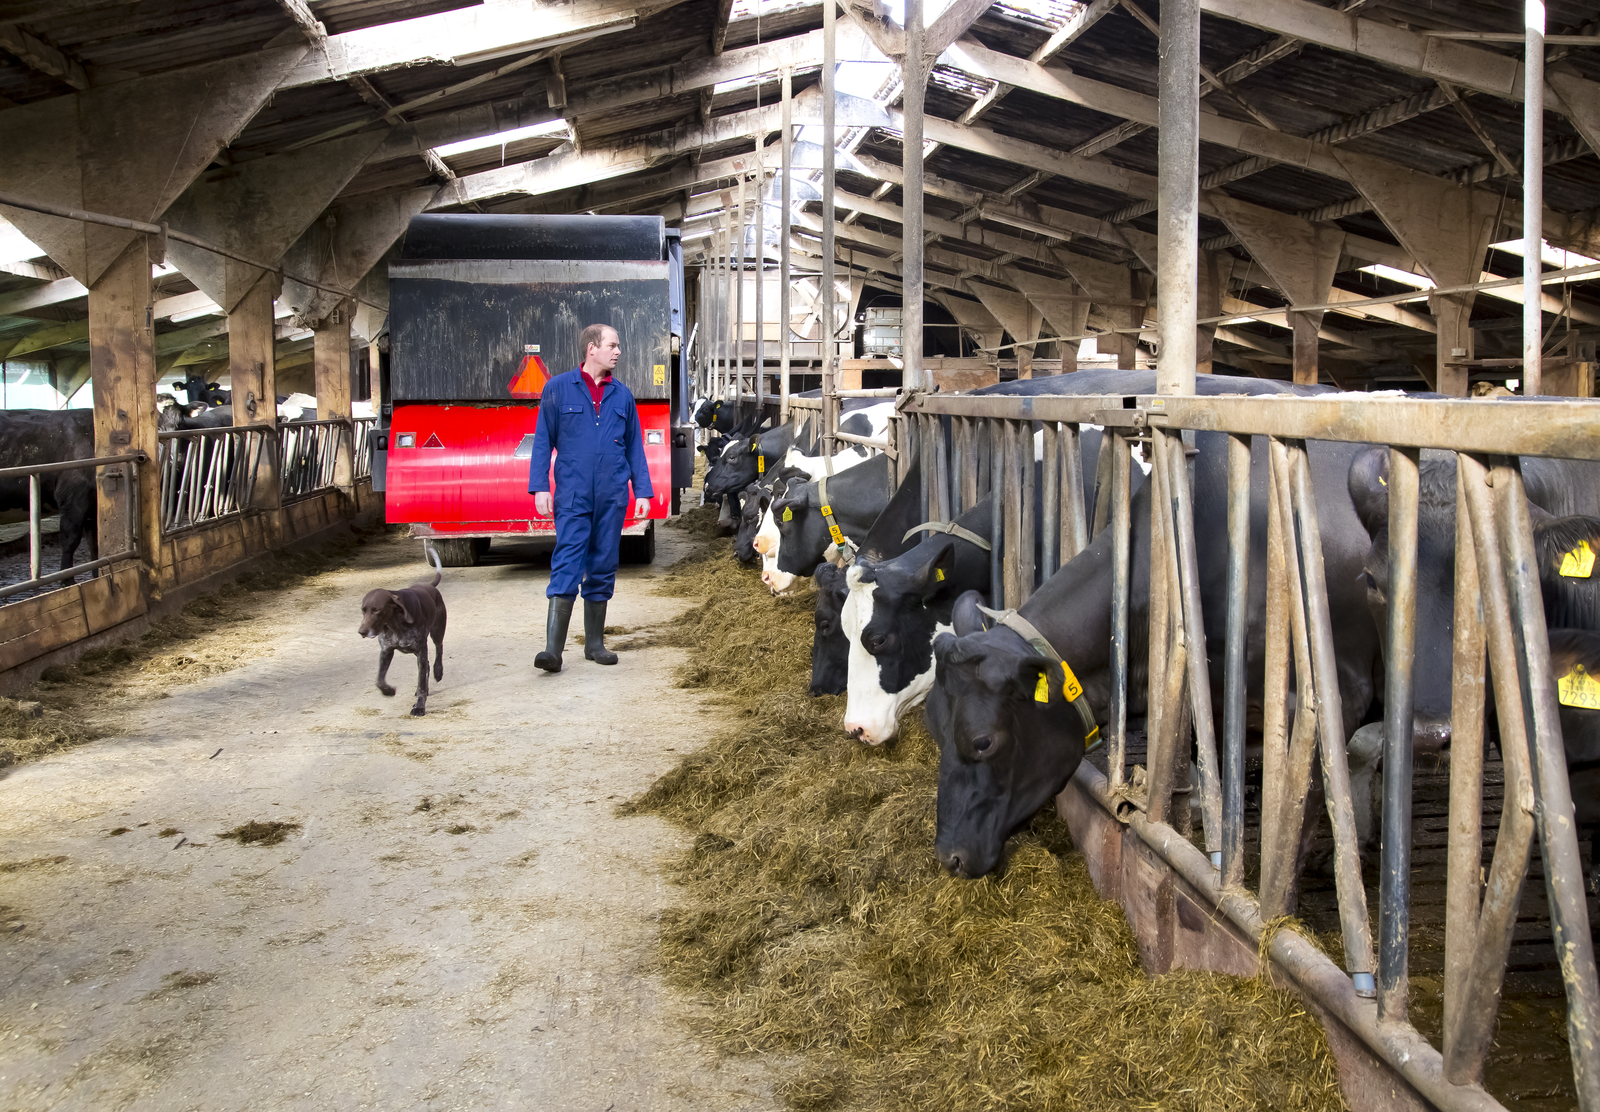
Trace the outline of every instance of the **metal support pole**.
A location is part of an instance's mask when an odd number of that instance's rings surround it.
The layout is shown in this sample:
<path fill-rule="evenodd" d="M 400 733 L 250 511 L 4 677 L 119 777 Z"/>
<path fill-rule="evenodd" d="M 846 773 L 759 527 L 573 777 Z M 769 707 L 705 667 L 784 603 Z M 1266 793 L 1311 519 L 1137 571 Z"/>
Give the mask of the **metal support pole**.
<path fill-rule="evenodd" d="M 1523 230 L 1524 250 L 1523 273 L 1523 394 L 1538 395 L 1542 388 L 1541 350 L 1542 346 L 1542 233 L 1544 146 L 1544 54 L 1545 8 L 1543 0 L 1525 0 L 1525 83 L 1523 178 Z"/>
<path fill-rule="evenodd" d="M 40 475 L 36 472 L 28 475 L 29 509 L 29 580 L 36 580 L 41 577 L 41 507 L 42 501 Z"/>
<path fill-rule="evenodd" d="M 792 73 L 786 67 L 781 74 L 781 203 L 779 257 L 780 283 L 779 295 L 780 419 L 786 423 L 789 417 L 790 367 L 791 350 L 790 329 L 791 296 L 790 249 L 792 192 Z"/>
<path fill-rule="evenodd" d="M 1200 0 L 1166 0 L 1161 9 L 1158 82 L 1159 112 L 1158 161 L 1158 332 L 1160 339 L 1157 391 L 1164 394 L 1194 394 L 1197 354 L 1199 213 L 1198 209 Z"/>
<path fill-rule="evenodd" d="M 765 333 L 765 304 L 764 297 L 766 248 L 765 227 L 765 200 L 768 187 L 764 172 L 763 147 L 765 135 L 759 135 L 755 144 L 756 184 L 755 209 L 751 219 L 755 230 L 755 301 L 754 312 L 756 327 L 754 354 L 756 414 L 759 419 L 764 407 Z"/>
<path fill-rule="evenodd" d="M 743 377 L 745 346 L 744 340 L 745 324 L 746 241 L 747 231 L 745 210 L 747 185 L 746 177 L 741 173 L 739 180 L 735 221 L 736 236 L 733 254 L 734 280 L 736 284 L 734 292 L 735 322 L 733 345 L 736 382 L 736 405 L 743 418 L 744 381 Z"/>
<path fill-rule="evenodd" d="M 1389 473 L 1388 592 L 1384 702 L 1385 707 L 1384 786 L 1379 895 L 1379 945 L 1377 981 L 1379 1020 L 1403 1020 L 1407 1015 L 1412 811 L 1413 703 L 1412 672 L 1415 648 L 1418 479 L 1418 449 L 1391 448 Z"/>
<path fill-rule="evenodd" d="M 928 68 L 923 56 L 924 29 L 922 0 L 905 0 L 906 53 L 902 61 L 903 95 L 903 199 L 902 254 L 903 292 L 902 327 L 904 362 L 902 381 L 907 390 L 927 389 L 922 372 L 924 289 L 924 109 Z"/>
<path fill-rule="evenodd" d="M 1244 823 L 1245 743 L 1247 704 L 1246 645 L 1248 629 L 1251 439 L 1232 435 L 1228 439 L 1228 486 L 1227 525 L 1229 541 L 1227 580 L 1228 599 L 1224 675 L 1224 712 L 1221 799 L 1222 812 L 1221 869 L 1224 887 L 1242 884 L 1244 877 Z"/>
<path fill-rule="evenodd" d="M 830 458 L 834 450 L 834 433 L 837 427 L 834 344 L 835 247 L 836 37 L 837 12 L 835 0 L 828 0 L 823 4 L 822 125 L 822 268 L 820 296 L 822 353 L 823 433 L 822 452 Z"/>

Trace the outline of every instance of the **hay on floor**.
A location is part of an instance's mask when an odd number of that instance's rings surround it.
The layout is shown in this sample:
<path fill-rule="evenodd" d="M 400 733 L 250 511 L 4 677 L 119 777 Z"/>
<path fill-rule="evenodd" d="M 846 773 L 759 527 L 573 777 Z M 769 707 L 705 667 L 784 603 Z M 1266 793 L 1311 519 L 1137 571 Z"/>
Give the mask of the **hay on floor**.
<path fill-rule="evenodd" d="M 686 900 L 662 918 L 660 955 L 672 981 L 715 1002 L 704 1027 L 724 1050 L 798 1054 L 800 1067 L 778 1087 L 789 1107 L 799 1109 L 1334 1109 L 1344 1107 L 1325 1035 L 1294 998 L 1259 981 L 1189 971 L 1146 978 L 1120 907 L 1099 898 L 1062 822 L 1047 808 L 1011 844 L 1001 873 L 975 882 L 948 878 L 932 856 L 937 749 L 916 714 L 895 744 L 880 751 L 848 740 L 839 728 L 843 698 L 807 696 L 813 598 L 773 599 L 721 543 L 674 567 L 661 590 L 705 600 L 685 617 L 676 635 L 692 651 L 680 682 L 720 693 L 738 721 L 623 809 L 664 815 L 695 833 L 693 845 L 671 868 Z"/>

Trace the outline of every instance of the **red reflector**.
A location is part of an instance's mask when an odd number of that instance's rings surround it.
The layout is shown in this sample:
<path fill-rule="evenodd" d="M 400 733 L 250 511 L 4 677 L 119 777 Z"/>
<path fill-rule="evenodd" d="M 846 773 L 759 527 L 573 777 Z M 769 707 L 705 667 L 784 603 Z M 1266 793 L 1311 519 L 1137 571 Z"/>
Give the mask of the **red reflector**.
<path fill-rule="evenodd" d="M 508 385 L 508 391 L 512 397 L 539 398 L 549 377 L 546 366 L 538 355 L 530 353 L 526 355 L 520 366 L 517 374 Z"/>
<path fill-rule="evenodd" d="M 436 433 L 432 433 L 426 441 L 420 446 L 424 448 L 431 448 L 442 449 L 444 446 L 438 437 Z"/>

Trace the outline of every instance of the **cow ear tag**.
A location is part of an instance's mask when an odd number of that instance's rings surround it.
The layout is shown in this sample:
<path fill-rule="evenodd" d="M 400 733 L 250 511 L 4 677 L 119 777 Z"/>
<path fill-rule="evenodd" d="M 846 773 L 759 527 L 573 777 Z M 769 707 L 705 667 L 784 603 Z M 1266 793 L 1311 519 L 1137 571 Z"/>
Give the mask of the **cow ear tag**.
<path fill-rule="evenodd" d="M 786 507 L 782 515 L 782 520 L 786 522 L 791 521 L 793 517 L 792 507 Z"/>
<path fill-rule="evenodd" d="M 1557 682 L 1559 703 L 1563 705 L 1600 711 L 1600 680 L 1589 674 L 1582 665 L 1575 664 L 1567 674 L 1559 678 Z"/>
<path fill-rule="evenodd" d="M 936 581 L 945 581 L 946 576 L 942 568 L 935 568 Z"/>
<path fill-rule="evenodd" d="M 1039 703 L 1049 703 L 1049 691 L 1048 674 L 1045 672 L 1040 672 L 1038 678 L 1034 695 L 1035 701 Z"/>
<path fill-rule="evenodd" d="M 1593 572 L 1595 561 L 1595 553 L 1588 540 L 1582 540 L 1572 549 L 1564 554 L 1559 570 L 1561 576 L 1572 578 L 1590 578 Z"/>

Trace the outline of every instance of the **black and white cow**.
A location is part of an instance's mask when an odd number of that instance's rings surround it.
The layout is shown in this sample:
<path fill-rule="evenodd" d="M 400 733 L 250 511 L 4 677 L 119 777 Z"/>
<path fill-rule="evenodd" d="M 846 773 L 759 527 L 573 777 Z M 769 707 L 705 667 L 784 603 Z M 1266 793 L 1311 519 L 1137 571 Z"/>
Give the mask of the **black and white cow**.
<path fill-rule="evenodd" d="M 756 539 L 756 550 L 762 554 L 762 581 L 776 594 L 783 595 L 793 590 L 798 580 L 810 577 L 835 546 L 822 509 L 819 481 L 791 487 L 784 497 L 773 502 Z M 827 490 L 833 518 L 843 535 L 858 545 L 891 501 L 890 472 L 893 462 L 887 455 L 880 455 L 827 480 Z"/>
<path fill-rule="evenodd" d="M 841 613 L 848 591 L 843 567 L 824 561 L 812 575 L 817 593 L 814 622 L 811 695 L 842 694 L 847 690 L 849 643 L 841 626 Z M 913 545 L 918 538 L 906 538 L 907 531 L 922 520 L 921 464 L 914 461 L 889 503 L 859 543 L 858 559 L 872 561 L 891 559 Z"/>
<path fill-rule="evenodd" d="M 1063 788 L 1083 756 L 1084 727 L 1062 697 L 1062 674 L 1008 627 L 989 628 L 974 591 L 959 598 L 952 612 L 953 632 L 934 639 L 935 680 L 926 705 L 926 720 L 941 749 L 936 852 L 948 871 L 970 877 L 985 875 L 1000 862 L 1006 838 Z M 1363 720 L 1373 698 L 1379 642 L 1358 579 L 1368 540 L 1344 489 L 1352 458 L 1362 445 L 1308 442 L 1313 488 L 1322 527 L 1324 566 L 1332 611 L 1341 703 L 1346 736 Z M 1110 675 L 1111 531 L 1106 530 L 1034 593 L 1020 611 L 1065 659 L 1080 682 L 1098 721 L 1107 721 Z M 1194 463 L 1194 516 L 1207 650 L 1216 707 L 1220 706 L 1226 623 L 1226 439 L 1222 434 L 1200 433 Z M 1262 700 L 1260 664 L 1265 607 L 1266 451 L 1258 437 L 1252 472 L 1249 622 L 1250 710 L 1258 721 Z M 1149 599 L 1149 486 L 1133 497 L 1130 642 L 1145 644 Z M 1323 392 L 1260 381 L 1204 375 L 1199 386 L 1205 393 Z M 1141 714 L 1145 663 L 1138 651 L 1130 652 L 1130 713 Z"/>
<path fill-rule="evenodd" d="M 845 733 L 872 746 L 894 739 L 901 715 L 922 701 L 933 681 L 932 643 L 937 632 L 947 630 L 954 599 L 969 588 L 987 596 L 991 581 L 992 553 L 957 534 L 930 532 L 899 556 L 883 562 L 863 557 L 847 574 L 848 599 L 842 610 L 843 628 L 850 646 L 848 660 L 848 703 L 844 724 Z M 1089 521 L 1093 521 L 1096 467 L 1102 439 L 1099 428 L 1085 427 L 1080 440 L 1080 473 L 1083 479 L 1082 495 Z M 991 532 L 993 502 L 986 500 L 956 518 L 957 526 L 987 541 Z M 1035 521 L 1042 520 L 1042 466 L 1035 462 Z M 1135 468 L 1134 480 L 1142 484 L 1144 474 Z M 942 552 L 950 553 L 948 564 L 940 562 Z M 1040 556 L 1036 534 L 1035 561 Z"/>

